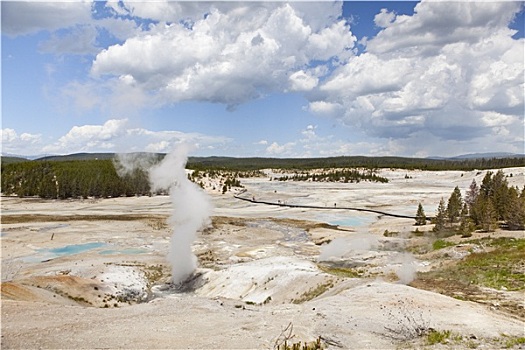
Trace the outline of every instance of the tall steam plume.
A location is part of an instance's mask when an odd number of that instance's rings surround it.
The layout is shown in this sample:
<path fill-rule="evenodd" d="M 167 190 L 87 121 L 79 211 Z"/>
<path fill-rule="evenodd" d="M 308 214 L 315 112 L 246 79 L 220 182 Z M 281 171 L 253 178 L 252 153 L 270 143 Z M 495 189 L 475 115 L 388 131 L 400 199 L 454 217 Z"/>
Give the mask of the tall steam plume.
<path fill-rule="evenodd" d="M 188 180 L 185 170 L 187 156 L 190 146 L 186 144 L 180 144 L 157 165 L 150 169 L 150 180 L 153 192 L 160 189 L 169 190 L 173 208 L 170 223 L 173 231 L 168 259 L 172 266 L 172 283 L 178 284 L 184 281 L 193 273 L 197 266 L 197 259 L 192 250 L 192 244 L 195 240 L 197 231 L 209 223 L 209 218 L 213 209 L 209 197 L 195 184 Z"/>

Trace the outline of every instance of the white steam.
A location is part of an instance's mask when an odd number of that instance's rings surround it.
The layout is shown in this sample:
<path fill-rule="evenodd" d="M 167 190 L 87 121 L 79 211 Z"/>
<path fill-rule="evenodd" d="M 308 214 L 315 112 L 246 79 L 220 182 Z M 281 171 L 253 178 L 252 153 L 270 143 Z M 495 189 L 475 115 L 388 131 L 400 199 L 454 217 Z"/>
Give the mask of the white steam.
<path fill-rule="evenodd" d="M 399 262 L 399 266 L 394 270 L 399 279 L 399 283 L 404 284 L 408 284 L 414 280 L 416 276 L 417 272 L 417 261 L 411 253 L 405 252 L 401 257 Z"/>
<path fill-rule="evenodd" d="M 337 238 L 321 248 L 318 261 L 325 262 L 348 263 L 360 266 L 376 266 L 371 268 L 372 271 L 381 272 L 386 274 L 393 273 L 397 275 L 399 283 L 406 284 L 410 283 L 416 277 L 418 266 L 418 262 L 410 252 L 402 251 L 392 245 L 390 240 L 381 240 L 375 235 L 361 233 L 346 237 Z"/>
<path fill-rule="evenodd" d="M 192 244 L 195 240 L 197 231 L 209 223 L 209 218 L 213 209 L 208 196 L 195 184 L 188 180 L 185 170 L 187 159 L 187 154 L 190 149 L 188 144 L 180 144 L 158 164 L 151 168 L 149 176 L 153 191 L 163 189 L 169 191 L 173 207 L 173 211 L 170 220 L 173 231 L 168 259 L 172 266 L 172 281 L 176 284 L 181 283 L 193 273 L 197 266 L 197 259 L 192 250 Z"/>
<path fill-rule="evenodd" d="M 132 174 L 134 170 L 139 169 L 146 170 L 150 168 L 155 162 L 158 158 L 156 154 L 150 153 L 120 153 L 116 155 L 114 161 L 114 165 L 118 175 L 121 177 Z"/>
<path fill-rule="evenodd" d="M 327 245 L 322 247 L 320 253 L 318 260 L 321 261 L 326 261 L 335 259 L 339 259 L 352 256 L 356 253 L 360 253 L 377 249 L 379 242 L 378 238 L 372 235 L 364 234 L 357 234 L 351 237 L 339 238 L 335 239 Z"/>

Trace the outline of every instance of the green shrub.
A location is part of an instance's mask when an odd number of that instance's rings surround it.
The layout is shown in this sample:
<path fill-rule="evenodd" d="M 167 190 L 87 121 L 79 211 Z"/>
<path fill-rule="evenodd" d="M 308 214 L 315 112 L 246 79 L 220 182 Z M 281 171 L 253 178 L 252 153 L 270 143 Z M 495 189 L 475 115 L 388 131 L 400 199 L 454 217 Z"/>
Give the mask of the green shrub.
<path fill-rule="evenodd" d="M 449 339 L 451 335 L 451 331 L 450 330 L 440 331 L 435 330 L 431 330 L 427 335 L 426 340 L 427 340 L 427 344 L 430 345 L 439 344 L 437 343 L 445 344 L 447 339 Z"/>

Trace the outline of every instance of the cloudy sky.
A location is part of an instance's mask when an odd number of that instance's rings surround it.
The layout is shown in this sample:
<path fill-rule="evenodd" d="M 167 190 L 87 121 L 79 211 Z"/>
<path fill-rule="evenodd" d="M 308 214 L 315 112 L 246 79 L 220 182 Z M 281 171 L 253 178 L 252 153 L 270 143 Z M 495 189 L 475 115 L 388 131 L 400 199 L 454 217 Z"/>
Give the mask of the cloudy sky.
<path fill-rule="evenodd" d="M 297 157 L 352 155 L 448 156 L 478 152 L 524 152 L 524 2 L 440 2 L 432 1 L 410 2 L 205 2 L 199 1 L 41 2 L 1 1 L 2 76 L 2 153 L 25 155 L 137 151 L 168 152 L 180 141 L 196 144 L 194 155 Z"/>

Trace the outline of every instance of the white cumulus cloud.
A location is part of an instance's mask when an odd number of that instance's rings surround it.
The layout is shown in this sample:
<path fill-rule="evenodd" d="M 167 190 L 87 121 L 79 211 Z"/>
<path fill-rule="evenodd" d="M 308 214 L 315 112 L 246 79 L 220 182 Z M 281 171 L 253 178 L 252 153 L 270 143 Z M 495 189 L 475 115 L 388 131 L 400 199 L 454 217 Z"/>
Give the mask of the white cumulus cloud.
<path fill-rule="evenodd" d="M 127 119 L 111 119 L 102 124 L 97 124 L 77 126 L 72 127 L 66 134 L 60 137 L 57 141 L 42 148 L 42 152 L 63 154 L 81 152 L 140 152 L 144 151 L 153 152 L 168 152 L 174 144 L 182 142 L 197 145 L 197 150 L 218 146 L 223 147 L 232 141 L 228 137 L 214 136 L 197 133 L 187 133 L 173 130 L 153 131 L 143 128 L 131 128 Z M 10 131 L 7 137 L 12 137 Z"/>
<path fill-rule="evenodd" d="M 19 135 L 14 129 L 8 128 L 0 129 L 1 133 L 1 152 L 19 155 L 28 155 L 33 154 L 38 151 L 41 146 L 42 138 L 41 134 L 22 133 Z"/>
<path fill-rule="evenodd" d="M 296 150 L 294 150 L 295 144 L 296 146 L 295 142 L 288 142 L 284 144 L 280 144 L 276 142 L 271 143 L 266 149 L 266 153 L 270 156 L 292 156 L 290 155 L 296 154 Z"/>
<path fill-rule="evenodd" d="M 308 91 L 312 89 L 317 86 L 318 82 L 318 78 L 312 76 L 302 70 L 300 70 L 290 75 L 289 79 L 290 81 L 290 89 L 293 91 Z"/>
<path fill-rule="evenodd" d="M 347 24 L 343 20 L 332 22 L 321 25 L 307 10 L 308 6 L 304 4 L 295 8 L 295 4 L 275 4 L 265 5 L 260 3 L 232 4 L 208 4 L 207 16 L 194 17 L 188 22 L 160 23 L 147 32 L 131 37 L 121 45 L 113 45 L 99 53 L 93 63 L 92 74 L 96 77 L 110 77 L 131 76 L 139 88 L 152 94 L 163 104 L 187 100 L 218 102 L 232 106 L 276 91 L 295 90 L 308 90 L 315 87 L 321 69 L 310 72 L 306 70 L 312 60 L 346 59 L 355 41 Z M 183 12 L 186 5 L 160 2 L 148 11 L 139 4 L 129 4 L 131 13 L 167 19 L 177 15 L 180 5 Z M 332 11 L 334 5 L 327 3 L 326 7 Z M 164 8 L 163 17 L 156 11 Z"/>
<path fill-rule="evenodd" d="M 114 147 L 114 144 L 110 142 L 125 132 L 125 127 L 128 121 L 125 119 L 120 120 L 112 119 L 106 122 L 102 125 L 91 125 L 75 126 L 65 135 L 59 138 L 55 144 L 47 146 L 44 150 L 47 152 L 57 152 L 67 150 L 87 151 L 98 147 L 105 149 Z"/>
<path fill-rule="evenodd" d="M 507 26 L 521 6 L 519 2 L 500 1 L 496 2 L 481 2 L 459 1 L 452 2 L 442 1 L 422 1 L 415 6 L 414 15 L 396 15 L 383 9 L 376 17 L 376 24 L 385 27 L 374 39 L 369 41 L 367 45 L 368 52 L 376 53 L 399 52 L 409 52 L 413 54 L 434 54 L 446 45 L 458 42 L 474 44 L 491 32 Z"/>
<path fill-rule="evenodd" d="M 407 145 L 413 145 L 424 134 L 427 142 L 416 143 L 429 150 L 434 149 L 439 153 L 439 147 L 429 143 L 458 142 L 465 149 L 467 141 L 480 143 L 468 147 L 474 149 L 487 146 L 488 141 L 501 150 L 505 136 L 509 144 L 502 148 L 514 152 L 522 152 L 516 140 L 523 139 L 524 79 L 524 40 L 512 38 L 515 32 L 507 27 L 521 7 L 520 3 L 500 2 L 444 2 L 424 1 L 417 4 L 414 15 L 398 15 L 383 9 L 375 18 L 376 24 L 384 28 L 375 37 L 367 40 L 365 53 L 350 58 L 319 84 L 316 92 L 309 95 L 309 110 L 320 115 L 331 115 L 349 127 L 358 127 L 370 136 L 396 140 Z M 495 134 L 499 137 L 483 141 L 483 137 L 489 137 Z"/>

